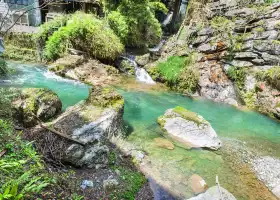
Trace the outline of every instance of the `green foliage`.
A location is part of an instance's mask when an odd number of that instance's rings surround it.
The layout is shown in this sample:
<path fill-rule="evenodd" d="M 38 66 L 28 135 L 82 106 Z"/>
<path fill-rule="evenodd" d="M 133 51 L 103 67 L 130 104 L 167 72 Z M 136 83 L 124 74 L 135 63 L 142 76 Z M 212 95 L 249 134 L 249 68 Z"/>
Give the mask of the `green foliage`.
<path fill-rule="evenodd" d="M 280 68 L 279 66 L 275 66 L 275 67 L 269 69 L 265 71 L 259 71 L 256 75 L 256 77 L 258 80 L 265 81 L 271 85 L 279 90 L 280 90 Z"/>
<path fill-rule="evenodd" d="M 167 61 L 163 63 L 160 63 L 157 67 L 160 74 L 167 80 L 170 85 L 173 85 L 177 83 L 179 77 L 182 70 L 185 66 L 186 58 L 177 56 L 170 56 Z"/>
<path fill-rule="evenodd" d="M 211 21 L 211 26 L 216 32 L 221 33 L 227 33 L 231 32 L 232 28 L 233 30 L 233 25 L 232 21 L 226 18 L 227 17 L 220 16 L 216 16 L 218 17 L 214 17 Z"/>
<path fill-rule="evenodd" d="M 12 117 L 12 110 L 11 103 L 12 99 L 19 95 L 19 93 L 17 89 L 7 88 L 0 88 L 0 119 L 10 120 Z"/>
<path fill-rule="evenodd" d="M 120 12 L 116 11 L 112 11 L 108 16 L 108 21 L 111 28 L 115 33 L 121 40 L 125 45 L 127 42 L 129 30 L 129 28 L 126 21 L 126 17 L 121 14 Z"/>
<path fill-rule="evenodd" d="M 59 30 L 53 33 L 53 34 L 46 43 L 45 51 L 44 56 L 49 60 L 53 60 L 63 56 L 65 54 L 68 47 L 72 47 L 78 50 L 86 52 L 89 56 L 94 57 L 98 59 L 105 60 L 113 60 L 120 55 L 124 48 L 119 39 L 110 28 L 104 20 L 97 19 L 94 15 L 78 12 L 73 14 L 64 27 L 59 28 Z"/>
<path fill-rule="evenodd" d="M 32 34 L 15 33 L 11 33 L 4 37 L 5 46 L 5 50 L 3 54 L 3 58 L 8 59 L 24 61 L 35 62 L 39 60 L 36 50 L 36 43 L 34 39 Z"/>
<path fill-rule="evenodd" d="M 137 193 L 140 189 L 147 181 L 145 177 L 139 172 L 136 172 L 129 169 L 123 167 L 119 167 L 118 170 L 120 171 L 120 175 L 122 183 L 122 189 L 123 191 L 113 194 L 112 193 L 112 197 L 119 199 L 134 200 Z"/>
<path fill-rule="evenodd" d="M 45 44 L 45 43 L 51 35 L 61 27 L 66 25 L 67 20 L 69 19 L 69 15 L 62 15 L 54 18 L 54 19 L 47 22 L 41 25 L 39 29 L 38 33 L 37 33 L 33 36 L 35 40 L 39 43 L 40 47 L 43 48 Z"/>
<path fill-rule="evenodd" d="M 41 163 L 42 163 L 41 159 L 37 154 L 31 143 L 26 142 L 22 140 L 18 134 L 12 129 L 12 124 L 4 120 L 0 119 L 0 152 L 6 151 L 6 153 L 1 157 L 0 162 L 0 199 L 9 199 L 14 200 L 25 199 L 25 196 L 31 196 L 34 194 L 40 193 L 44 188 L 51 184 L 53 180 L 47 176 Z"/>
<path fill-rule="evenodd" d="M 123 0 L 118 7 L 118 11 L 126 18 L 126 22 L 129 28 L 129 32 L 127 42 L 126 44 L 130 46 L 142 47 L 147 45 L 150 46 L 156 45 L 160 41 L 162 34 L 161 26 L 155 16 L 155 11 L 160 10 L 166 12 L 167 10 L 164 4 L 159 1 L 143 0 L 135 0 L 133 1 Z"/>
<path fill-rule="evenodd" d="M 9 71 L 8 68 L 6 61 L 0 58 L 0 77 L 8 74 Z"/>
<path fill-rule="evenodd" d="M 235 81 L 236 84 L 239 89 L 242 90 L 244 87 L 246 75 L 246 69 L 243 67 L 237 67 L 233 66 L 229 68 L 227 72 L 228 76 L 234 81 Z"/>
<path fill-rule="evenodd" d="M 186 65 L 186 66 L 182 71 L 179 77 L 179 80 L 176 87 L 178 89 L 176 90 L 186 94 L 192 94 L 196 91 L 198 87 L 198 83 L 200 75 L 198 70 L 192 66 L 190 66 Z"/>

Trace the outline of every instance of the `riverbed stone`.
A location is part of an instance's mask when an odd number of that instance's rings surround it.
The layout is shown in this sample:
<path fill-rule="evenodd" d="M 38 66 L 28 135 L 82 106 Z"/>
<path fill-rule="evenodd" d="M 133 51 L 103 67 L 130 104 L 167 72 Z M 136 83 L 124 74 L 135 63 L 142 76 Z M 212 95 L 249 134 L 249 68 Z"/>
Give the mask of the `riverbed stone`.
<path fill-rule="evenodd" d="M 138 65 L 143 66 L 144 66 L 149 63 L 150 58 L 150 54 L 148 53 L 146 54 L 145 54 L 141 56 L 136 56 L 135 61 Z"/>
<path fill-rule="evenodd" d="M 277 197 L 280 199 L 280 185 L 277 185 L 274 189 L 273 187 L 272 193 Z"/>
<path fill-rule="evenodd" d="M 175 148 L 173 143 L 166 139 L 162 138 L 155 138 L 154 141 L 158 147 L 164 148 L 166 149 L 173 150 Z"/>
<path fill-rule="evenodd" d="M 106 179 L 108 180 L 104 180 L 103 183 L 103 188 L 106 193 L 112 192 L 112 191 L 116 189 L 119 184 L 119 182 L 115 179 Z"/>
<path fill-rule="evenodd" d="M 214 186 L 210 188 L 206 191 L 206 192 L 195 197 L 190 198 L 189 200 L 217 200 L 221 199 L 221 195 L 222 193 L 223 200 L 236 200 L 236 198 L 229 192 L 224 188 L 222 187 Z"/>
<path fill-rule="evenodd" d="M 208 186 L 204 179 L 198 175 L 196 174 L 195 174 L 191 176 L 189 180 L 192 190 L 194 193 L 195 194 L 199 194 L 206 191 L 208 187 Z"/>
<path fill-rule="evenodd" d="M 179 146 L 186 148 L 198 148 L 203 147 L 215 150 L 219 149 L 222 145 L 221 141 L 219 140 L 215 131 L 212 127 L 208 121 L 207 121 L 201 116 L 195 113 L 181 107 L 175 107 L 177 108 L 167 110 L 164 115 L 158 118 L 158 122 L 163 130 L 164 130 L 167 137 L 171 139 Z"/>
<path fill-rule="evenodd" d="M 35 88 L 25 88 L 27 89 L 22 89 L 20 97 L 14 101 L 13 106 L 14 104 L 15 115 L 17 118 L 18 122 L 22 123 L 26 127 L 31 127 L 37 124 L 37 120 L 36 117 L 43 121 L 46 121 L 52 118 L 62 111 L 62 103 L 56 94 L 50 90 L 42 88 L 43 89 Z"/>

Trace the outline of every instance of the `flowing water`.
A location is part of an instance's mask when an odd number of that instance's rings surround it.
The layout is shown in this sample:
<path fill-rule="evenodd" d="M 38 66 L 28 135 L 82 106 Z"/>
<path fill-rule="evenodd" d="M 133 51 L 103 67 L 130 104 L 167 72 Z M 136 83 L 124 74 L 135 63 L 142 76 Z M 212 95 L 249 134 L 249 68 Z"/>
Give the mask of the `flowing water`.
<path fill-rule="evenodd" d="M 234 194 L 237 199 L 273 199 L 270 192 L 259 182 L 249 168 L 244 165 L 239 165 L 235 162 L 233 154 L 230 152 L 222 150 L 215 152 L 202 149 L 198 149 L 188 150 L 177 147 L 173 150 L 158 148 L 154 142 L 154 138 L 161 137 L 162 133 L 156 121 L 158 116 L 164 114 L 165 110 L 177 106 L 182 106 L 201 115 L 212 124 L 218 135 L 224 143 L 242 144 L 259 155 L 267 155 L 280 158 L 280 124 L 260 114 L 249 111 L 244 112 L 231 106 L 218 104 L 213 102 L 201 99 L 193 99 L 171 92 L 161 91 L 157 88 L 156 91 L 148 90 L 144 89 L 140 90 L 133 88 L 127 89 L 117 88 L 125 99 L 125 104 L 124 119 L 131 133 L 127 139 L 128 142 L 147 152 L 150 162 L 144 167 L 144 171 L 149 171 L 152 176 L 158 178 L 162 186 L 167 188 L 173 188 L 170 192 L 180 196 L 189 197 L 193 196 L 190 188 L 188 182 L 189 177 L 194 174 L 198 174 L 204 178 L 210 187 L 215 185 L 215 178 L 217 174 L 220 180 L 220 184 Z M 4 85 L 27 87 L 45 87 L 50 89 L 57 93 L 62 100 L 64 109 L 88 97 L 88 86 L 71 80 L 61 78 L 51 73 L 47 72 L 46 68 L 38 66 L 22 65 L 10 63 L 10 65 L 16 69 L 16 73 L 6 79 Z M 161 87 L 157 84 L 155 87 Z"/>
<path fill-rule="evenodd" d="M 215 176 L 218 175 L 220 180 L 220 184 L 234 194 L 237 199 L 272 199 L 273 197 L 256 179 L 250 169 L 245 166 L 232 166 L 232 164 L 237 165 L 231 152 L 225 152 L 221 151 L 215 152 L 200 149 L 192 150 L 186 150 L 178 147 L 172 151 L 158 148 L 153 139 L 161 136 L 162 132 L 156 122 L 158 116 L 163 115 L 166 110 L 177 106 L 181 106 L 198 113 L 211 123 L 218 135 L 224 143 L 233 142 L 236 144 L 241 143 L 259 155 L 267 155 L 280 158 L 280 124 L 258 113 L 249 111 L 245 112 L 237 109 L 231 106 L 218 104 L 213 102 L 201 99 L 194 100 L 175 93 L 167 92 L 148 92 L 128 90 L 119 90 L 125 99 L 125 106 L 124 119 L 132 129 L 131 133 L 127 140 L 140 147 L 148 153 L 151 163 L 148 169 L 154 176 L 158 176 L 162 181 L 162 185 L 171 188 L 176 195 L 192 197 L 192 192 L 188 185 L 188 180 L 192 174 L 198 174 L 203 177 L 210 186 L 215 186 Z"/>
<path fill-rule="evenodd" d="M 6 77 L 2 80 L 0 80 L 0 87 L 3 86 L 24 87 L 29 88 L 47 88 L 53 91 L 58 95 L 62 102 L 63 106 L 63 110 L 70 106 L 71 106 L 88 97 L 89 87 L 82 83 L 72 80 L 62 78 L 58 76 L 53 73 L 48 71 L 46 67 L 38 65 L 22 64 L 14 63 L 10 62 L 8 63 L 11 69 L 12 68 L 14 72 L 10 76 Z"/>

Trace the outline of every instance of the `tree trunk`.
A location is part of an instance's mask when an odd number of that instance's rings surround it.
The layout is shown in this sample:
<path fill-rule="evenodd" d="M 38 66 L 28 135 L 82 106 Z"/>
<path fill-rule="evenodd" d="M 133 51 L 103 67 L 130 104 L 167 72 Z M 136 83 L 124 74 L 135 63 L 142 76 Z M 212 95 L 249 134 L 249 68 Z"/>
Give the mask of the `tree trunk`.
<path fill-rule="evenodd" d="M 175 24 L 178 17 L 179 11 L 180 13 L 180 8 L 182 0 L 175 0 L 174 7 L 173 15 L 170 27 L 171 32 L 175 32 L 176 31 L 175 28 Z"/>

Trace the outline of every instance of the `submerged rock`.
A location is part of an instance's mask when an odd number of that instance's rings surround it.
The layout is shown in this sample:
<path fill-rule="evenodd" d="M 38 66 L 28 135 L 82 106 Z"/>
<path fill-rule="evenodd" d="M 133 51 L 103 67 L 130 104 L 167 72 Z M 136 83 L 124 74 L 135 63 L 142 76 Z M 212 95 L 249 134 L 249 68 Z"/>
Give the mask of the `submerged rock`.
<path fill-rule="evenodd" d="M 158 147 L 164 148 L 166 149 L 173 150 L 174 148 L 174 144 L 168 140 L 163 138 L 155 138 L 154 141 Z"/>
<path fill-rule="evenodd" d="M 225 189 L 221 187 L 214 186 L 207 190 L 206 192 L 195 197 L 190 198 L 189 200 L 221 200 L 219 199 L 228 200 L 236 200 L 236 198 L 229 192 Z"/>
<path fill-rule="evenodd" d="M 167 110 L 164 115 L 158 118 L 158 122 L 165 131 L 167 136 L 175 142 L 176 144 L 185 148 L 198 148 L 203 147 L 215 150 L 219 149 L 222 145 L 221 141 L 219 140 L 215 131 L 211 126 L 209 122 L 207 121 L 201 116 L 195 113 L 181 107 L 175 107 L 177 108 Z"/>
<path fill-rule="evenodd" d="M 23 89 L 19 98 L 14 101 L 15 115 L 18 121 L 24 125 L 26 127 L 31 127 L 35 125 L 36 125 L 37 121 L 36 116 L 43 121 L 46 121 L 52 118 L 57 114 L 61 112 L 62 106 L 62 104 L 60 100 L 56 94 L 50 90 L 46 89 L 31 88 L 27 89 Z"/>
<path fill-rule="evenodd" d="M 195 194 L 199 194 L 206 191 L 208 187 L 208 186 L 205 181 L 205 180 L 200 177 L 199 175 L 195 174 L 191 176 L 189 180 L 192 190 Z"/>

